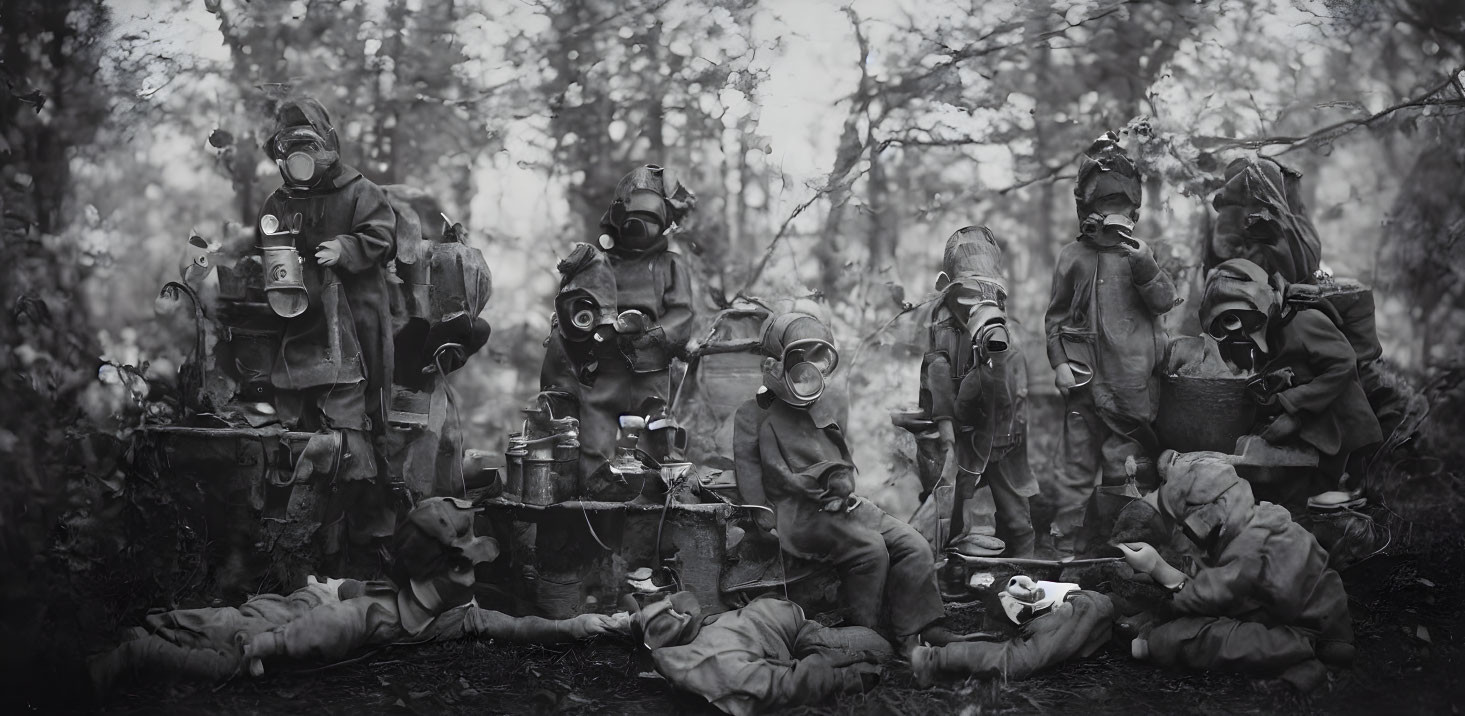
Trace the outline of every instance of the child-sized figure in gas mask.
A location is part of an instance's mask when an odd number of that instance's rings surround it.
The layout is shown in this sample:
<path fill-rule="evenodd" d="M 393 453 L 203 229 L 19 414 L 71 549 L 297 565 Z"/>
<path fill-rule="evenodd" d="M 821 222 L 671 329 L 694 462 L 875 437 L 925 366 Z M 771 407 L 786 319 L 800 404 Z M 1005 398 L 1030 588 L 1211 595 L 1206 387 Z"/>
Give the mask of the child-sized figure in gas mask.
<path fill-rule="evenodd" d="M 1239 478 L 1226 456 L 1219 453 L 1176 453 L 1167 450 L 1159 462 L 1164 481 L 1159 491 L 1144 499 L 1204 553 L 1199 567 L 1189 574 L 1166 563 L 1151 544 L 1129 542 L 1119 546 L 1131 568 L 1174 590 L 1172 607 L 1177 617 L 1148 628 L 1132 644 L 1134 656 L 1161 664 L 1239 672 L 1256 676 L 1280 678 L 1306 691 L 1326 679 L 1325 664 L 1343 666 L 1352 662 L 1353 637 L 1346 593 L 1338 573 L 1328 567 L 1328 556 L 1311 533 L 1292 521 L 1284 507 L 1254 500 L 1249 483 Z"/>
<path fill-rule="evenodd" d="M 552 409 L 556 417 L 576 416 L 580 422 L 580 480 L 591 484 L 613 457 L 621 415 L 645 416 L 641 408 L 651 398 L 670 401 L 670 364 L 673 357 L 685 358 L 694 318 L 691 279 L 679 254 L 668 250 L 668 229 L 695 207 L 695 196 L 664 168 L 650 164 L 633 170 L 618 182 L 611 207 L 602 219 L 598 247 L 580 243 L 560 265 L 561 289 L 541 375 L 541 389 L 559 399 Z"/>
<path fill-rule="evenodd" d="M 1016 332 L 1009 330 L 1006 313 L 1007 286 L 1000 248 L 987 227 L 965 227 L 947 239 L 942 272 L 936 287 L 943 297 L 933 310 L 929 325 L 929 345 L 922 369 L 921 407 L 936 423 L 947 456 L 941 482 L 957 486 L 952 513 L 952 548 L 961 551 L 981 539 L 974 526 L 964 526 L 963 503 L 975 493 L 980 482 L 990 487 L 996 510 L 998 536 L 1006 543 L 1005 556 L 1032 557 L 1034 536 L 1028 499 L 1039 491 L 1027 459 L 1026 430 L 1027 371 L 1024 356 L 1015 343 Z"/>
<path fill-rule="evenodd" d="M 939 678 L 997 678 L 1019 680 L 1072 659 L 1090 656 L 1110 639 L 1116 610 L 1108 595 L 1080 589 L 1078 584 L 1035 581 L 1022 574 L 1011 578 L 996 600 L 1002 614 L 1018 631 L 1013 638 L 956 643 L 940 647 L 917 647 L 911 654 L 912 669 L 919 684 L 927 688 Z"/>
<path fill-rule="evenodd" d="M 1106 538 L 1117 513 L 1134 494 L 1130 476 L 1144 492 L 1155 488 L 1154 458 L 1159 449 L 1152 425 L 1159 405 L 1155 371 L 1166 341 L 1157 319 L 1177 304 L 1172 278 L 1158 265 L 1148 245 L 1130 236 L 1143 198 L 1140 177 L 1112 131 L 1096 141 L 1082 158 L 1075 193 L 1081 232 L 1077 240 L 1064 246 L 1057 260 L 1045 322 L 1048 357 L 1056 373 L 1056 385 L 1065 398 L 1062 463 L 1055 486 L 1055 547 L 1064 554 L 1080 548 L 1080 529 L 1094 542 Z M 1091 499 L 1097 524 L 1084 524 Z M 1101 485 L 1095 495 L 1096 473 Z"/>
<path fill-rule="evenodd" d="M 861 627 L 830 628 L 807 618 L 796 603 L 770 597 L 757 598 L 748 606 L 704 620 L 694 594 L 681 592 L 634 611 L 632 634 L 650 650 L 658 672 L 679 688 L 699 695 L 726 714 L 749 716 L 788 706 L 824 704 L 840 693 L 868 691 L 878 683 L 881 662 L 891 655 L 890 645 L 875 631 Z"/>
<path fill-rule="evenodd" d="M 1225 361 L 1257 376 L 1250 384 L 1250 394 L 1259 404 L 1264 421 L 1258 425 L 1258 435 L 1275 445 L 1302 442 L 1319 451 L 1322 483 L 1311 487 L 1327 490 L 1341 488 L 1344 503 L 1357 498 L 1363 468 L 1354 460 L 1352 480 L 1348 479 L 1350 455 L 1382 440 L 1381 428 L 1360 382 L 1355 351 L 1324 303 L 1300 304 L 1281 300 L 1285 286 L 1275 286 L 1260 267 L 1245 258 L 1225 261 L 1209 273 L 1201 307 L 1202 327 L 1215 338 Z M 1318 489 L 1305 489 L 1302 494 L 1313 494 Z"/>
<path fill-rule="evenodd" d="M 743 405 L 735 416 L 734 449 L 737 481 L 744 500 L 753 504 L 772 504 L 774 524 L 781 549 L 798 557 L 835 565 L 841 580 L 841 599 L 849 624 L 873 628 L 887 627 L 889 635 L 901 640 L 918 636 L 939 644 L 957 638 L 937 623 L 945 614 L 935 578 L 933 553 L 929 544 L 913 527 L 891 516 L 867 500 L 853 494 L 855 466 L 840 423 L 841 411 L 823 394 L 826 380 L 839 364 L 831 331 L 812 314 L 792 312 L 771 315 L 763 327 L 761 340 L 764 382 L 756 397 Z"/>
<path fill-rule="evenodd" d="M 391 582 L 316 581 L 286 596 L 267 594 L 255 596 L 240 606 L 171 611 L 147 616 L 147 627 L 134 630 L 133 638 L 91 662 L 92 681 L 103 694 L 125 676 L 146 676 L 224 680 L 246 669 L 256 677 L 264 672 L 266 663 L 277 659 L 337 662 L 372 647 L 472 637 L 543 643 L 565 642 L 627 628 L 626 618 L 591 614 L 560 621 L 511 616 L 477 607 L 474 601 L 474 564 L 495 559 L 499 551 L 495 540 L 473 534 L 474 507 L 464 500 L 443 497 L 424 500 L 407 515 L 394 538 Z"/>
<path fill-rule="evenodd" d="M 335 482 L 335 498 L 324 519 L 327 554 L 339 552 L 342 526 L 352 543 L 373 550 L 372 541 L 390 536 L 395 514 L 371 435 L 388 429 L 393 351 L 386 264 L 395 255 L 395 216 L 382 189 L 339 160 L 338 138 L 322 105 L 309 98 L 283 101 L 278 110 L 275 130 L 267 145 L 268 154 L 279 165 L 284 183 L 261 204 L 257 235 L 264 255 L 266 294 L 273 310 L 285 320 L 280 345 L 270 376 L 280 417 L 288 427 L 321 431 L 307 444 L 296 473 L 316 471 Z"/>

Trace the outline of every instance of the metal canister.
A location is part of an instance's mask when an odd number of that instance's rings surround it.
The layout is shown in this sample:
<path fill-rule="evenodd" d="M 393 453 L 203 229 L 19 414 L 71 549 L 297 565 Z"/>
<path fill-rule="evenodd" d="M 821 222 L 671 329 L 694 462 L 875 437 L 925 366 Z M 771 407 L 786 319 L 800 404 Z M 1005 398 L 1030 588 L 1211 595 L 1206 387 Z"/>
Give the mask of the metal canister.
<path fill-rule="evenodd" d="M 538 505 L 547 505 L 557 503 L 556 494 L 555 463 L 550 450 L 531 450 L 523 460 L 523 476 L 522 501 L 527 504 Z"/>
<path fill-rule="evenodd" d="M 523 497 L 524 473 L 524 461 L 528 453 L 527 445 L 522 433 L 514 433 L 509 435 L 509 447 L 505 454 L 506 460 L 505 483 L 503 497 L 510 501 L 522 501 Z"/>

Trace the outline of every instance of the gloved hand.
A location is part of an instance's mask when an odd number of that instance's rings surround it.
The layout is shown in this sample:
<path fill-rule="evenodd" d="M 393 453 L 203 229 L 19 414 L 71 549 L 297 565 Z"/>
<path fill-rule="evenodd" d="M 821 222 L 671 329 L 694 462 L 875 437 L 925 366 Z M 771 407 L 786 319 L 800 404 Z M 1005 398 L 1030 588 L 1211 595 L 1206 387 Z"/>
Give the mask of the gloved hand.
<path fill-rule="evenodd" d="M 1136 572 L 1150 574 L 1157 565 L 1165 563 L 1155 548 L 1147 543 L 1140 542 L 1138 543 L 1121 543 L 1117 545 L 1121 552 L 1126 563 Z"/>
<path fill-rule="evenodd" d="M 1066 362 L 1058 365 L 1055 369 L 1056 378 L 1055 383 L 1060 393 L 1066 397 L 1071 389 L 1077 385 L 1077 381 L 1071 363 Z"/>
<path fill-rule="evenodd" d="M 570 619 L 570 632 L 576 638 L 584 638 L 616 632 L 618 621 L 614 615 L 591 614 L 583 614 Z"/>
<path fill-rule="evenodd" d="M 1133 282 L 1137 284 L 1144 284 L 1153 280 L 1159 274 L 1160 269 L 1149 247 L 1142 241 L 1138 239 L 1129 239 L 1135 243 L 1121 242 L 1119 245 L 1126 255 L 1131 271 Z"/>
<path fill-rule="evenodd" d="M 1148 574 L 1157 583 L 1172 589 L 1179 587 L 1185 580 L 1184 573 L 1165 562 L 1156 549 L 1147 543 L 1121 543 L 1117 545 L 1127 563 L 1138 573 Z"/>
<path fill-rule="evenodd" d="M 330 239 L 321 243 L 316 249 L 315 253 L 317 261 L 320 265 L 329 267 L 337 265 L 340 261 L 343 252 L 343 248 L 339 239 Z"/>
<path fill-rule="evenodd" d="M 1297 434 L 1301 426 L 1297 418 L 1291 414 L 1284 412 L 1277 416 L 1259 435 L 1263 440 L 1273 444 L 1283 443 Z"/>

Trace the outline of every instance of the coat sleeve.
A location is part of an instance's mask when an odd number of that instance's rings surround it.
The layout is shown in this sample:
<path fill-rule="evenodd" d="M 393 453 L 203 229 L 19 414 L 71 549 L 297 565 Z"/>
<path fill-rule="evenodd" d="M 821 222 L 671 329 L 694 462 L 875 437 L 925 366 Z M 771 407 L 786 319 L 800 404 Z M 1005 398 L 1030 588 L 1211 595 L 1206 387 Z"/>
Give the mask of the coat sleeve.
<path fill-rule="evenodd" d="M 944 351 L 937 351 L 927 354 L 923 367 L 921 378 L 921 390 L 929 396 L 929 417 L 934 420 L 955 419 L 956 407 L 952 389 L 953 384 L 951 363 Z"/>
<path fill-rule="evenodd" d="M 1247 598 L 1252 592 L 1261 574 L 1262 561 L 1261 556 L 1254 554 L 1225 554 L 1219 564 L 1199 569 L 1174 596 L 1173 606 L 1181 612 L 1202 615 L 1225 615 L 1241 600 Z"/>
<path fill-rule="evenodd" d="M 763 481 L 772 481 L 783 487 L 785 492 L 793 492 L 800 493 L 812 500 L 820 502 L 826 499 L 825 488 L 817 478 L 793 471 L 784 457 L 779 436 L 770 423 L 766 420 L 760 428 L 758 444 Z"/>
<path fill-rule="evenodd" d="M 1054 368 L 1069 361 L 1060 339 L 1061 330 L 1073 310 L 1074 287 L 1069 275 L 1073 264 L 1071 256 L 1066 252 L 1062 252 L 1058 258 L 1053 275 L 1050 301 L 1044 319 L 1048 359 Z"/>
<path fill-rule="evenodd" d="M 685 265 L 675 253 L 667 253 L 667 264 L 669 275 L 663 298 L 664 311 L 659 320 L 669 348 L 676 357 L 687 359 L 686 346 L 691 338 L 695 316 L 693 305 L 694 300 L 690 275 Z"/>
<path fill-rule="evenodd" d="M 362 178 L 354 183 L 362 187 L 355 192 L 352 233 L 336 236 L 342 247 L 342 256 L 339 266 L 350 273 L 358 273 L 382 264 L 395 253 L 395 215 L 382 188 Z"/>
<path fill-rule="evenodd" d="M 1284 409 L 1290 413 L 1306 412 L 1319 413 L 1326 411 L 1343 392 L 1349 382 L 1357 379 L 1356 355 L 1348 341 L 1327 316 L 1317 310 L 1303 310 L 1298 313 L 1290 327 L 1306 351 L 1308 362 L 1314 373 L 1312 380 L 1281 392 L 1278 397 Z"/>
<path fill-rule="evenodd" d="M 464 616 L 461 635 L 515 642 L 552 643 L 571 642 L 588 637 L 590 633 L 589 625 L 596 615 L 582 615 L 562 620 L 553 620 L 532 616 L 516 617 L 470 605 Z"/>
<path fill-rule="evenodd" d="M 753 399 L 742 405 L 735 414 L 733 446 L 734 450 L 734 469 L 740 495 L 745 503 L 769 507 L 769 501 L 763 486 L 763 478 L 760 453 L 758 445 L 761 424 L 764 412 Z M 754 520 L 765 530 L 772 529 L 775 525 L 774 515 L 762 510 L 753 510 Z"/>
<path fill-rule="evenodd" d="M 1168 312 L 1175 307 L 1177 294 L 1173 281 L 1168 272 L 1159 267 L 1150 248 L 1146 245 L 1139 251 L 1132 255 L 1129 260 L 1133 282 L 1142 299 L 1152 314 L 1158 316 Z"/>
<path fill-rule="evenodd" d="M 370 597 L 359 597 L 332 604 L 323 605 L 289 623 L 254 637 L 247 648 L 248 656 L 263 659 L 278 657 L 331 661 L 338 661 L 365 647 L 388 643 L 396 639 L 400 630 L 396 612 L 377 599 Z"/>

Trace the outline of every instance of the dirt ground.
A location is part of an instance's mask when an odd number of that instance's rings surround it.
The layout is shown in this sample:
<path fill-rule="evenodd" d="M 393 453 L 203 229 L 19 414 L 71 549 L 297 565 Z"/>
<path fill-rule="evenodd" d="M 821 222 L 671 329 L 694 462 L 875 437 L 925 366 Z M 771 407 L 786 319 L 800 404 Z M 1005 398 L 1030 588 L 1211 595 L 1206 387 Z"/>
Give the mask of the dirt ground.
<path fill-rule="evenodd" d="M 1005 684 L 974 679 L 923 690 L 916 687 L 905 663 L 892 664 L 878 689 L 787 713 L 838 714 L 1126 713 L 1131 714 L 1339 713 L 1458 713 L 1465 696 L 1459 636 L 1465 635 L 1465 553 L 1458 543 L 1405 556 L 1378 555 L 1344 571 L 1357 632 L 1358 662 L 1351 671 L 1337 672 L 1327 688 L 1305 699 L 1278 683 L 1217 674 L 1170 672 L 1131 660 L 1124 645 L 1116 643 L 1090 658 L 1065 665 L 1024 682 Z M 601 714 L 718 713 L 697 698 L 674 692 L 664 680 L 636 676 L 647 668 L 632 655 L 627 642 L 606 638 L 564 647 L 469 642 L 382 649 L 355 661 L 321 669 L 272 673 L 261 679 L 240 678 L 223 685 L 152 685 L 117 696 L 105 711 L 111 714 L 348 714 L 371 713 L 434 714 L 534 713 Z M 975 625 L 981 617 L 979 605 L 952 607 L 950 616 L 957 626 Z"/>

